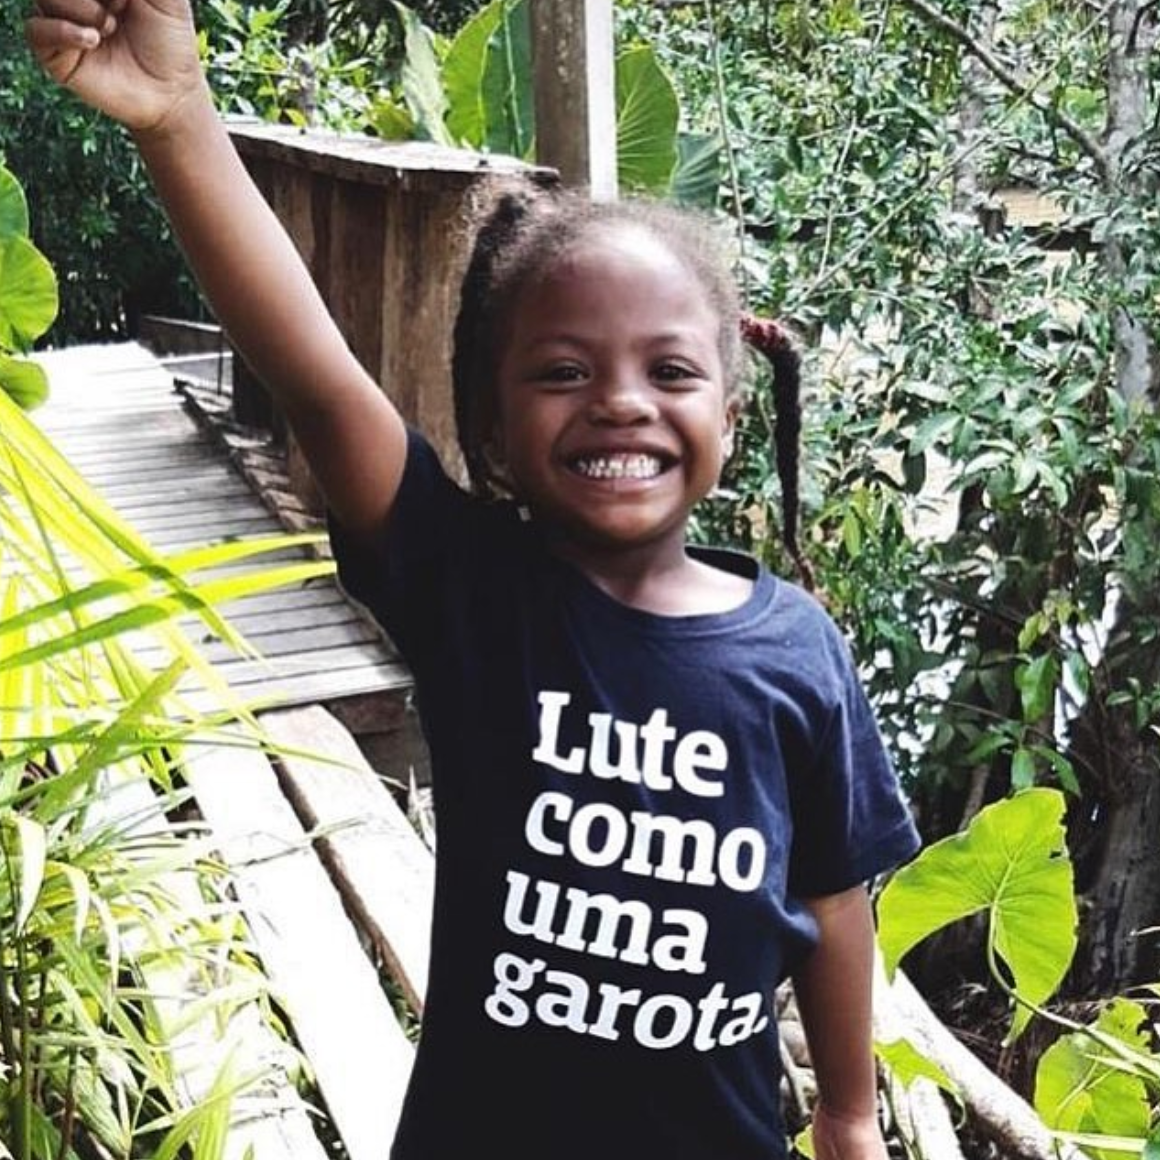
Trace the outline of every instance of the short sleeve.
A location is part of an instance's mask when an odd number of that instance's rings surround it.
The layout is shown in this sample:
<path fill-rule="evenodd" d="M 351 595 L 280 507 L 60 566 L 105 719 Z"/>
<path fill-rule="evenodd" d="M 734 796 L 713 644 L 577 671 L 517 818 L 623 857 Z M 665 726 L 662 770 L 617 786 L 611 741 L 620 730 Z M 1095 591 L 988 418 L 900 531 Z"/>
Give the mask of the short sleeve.
<path fill-rule="evenodd" d="M 398 645 L 405 656 L 413 652 L 423 634 L 424 625 L 437 615 L 437 596 L 446 574 L 454 568 L 452 546 L 456 543 L 469 498 L 446 474 L 433 448 L 419 432 L 409 428 L 405 466 L 398 493 L 387 522 L 378 535 L 368 539 L 352 537 L 331 512 L 327 528 L 343 590 L 365 607 Z"/>
<path fill-rule="evenodd" d="M 332 514 L 329 520 L 329 535 L 343 590 L 366 608 L 387 632 L 417 675 L 428 664 L 438 664 L 463 628 L 494 595 L 507 587 L 505 561 L 513 555 L 517 544 L 518 518 L 511 503 L 485 503 L 468 494 L 446 474 L 434 449 L 420 432 L 409 428 L 406 461 L 398 494 L 387 522 L 378 536 L 367 539 L 352 537 Z"/>
<path fill-rule="evenodd" d="M 910 859 L 921 845 L 911 813 L 846 645 L 833 628 L 832 651 L 834 701 L 817 747 L 812 767 L 790 786 L 794 834 L 792 841 L 789 884 L 791 892 L 802 898 L 842 892 Z"/>

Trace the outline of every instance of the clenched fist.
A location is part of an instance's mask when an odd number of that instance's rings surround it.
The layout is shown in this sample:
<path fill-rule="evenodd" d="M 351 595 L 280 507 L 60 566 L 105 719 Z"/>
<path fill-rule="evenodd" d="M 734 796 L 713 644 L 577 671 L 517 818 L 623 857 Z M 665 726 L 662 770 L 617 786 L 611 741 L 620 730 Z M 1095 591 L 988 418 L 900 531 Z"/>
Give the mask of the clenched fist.
<path fill-rule="evenodd" d="M 192 16 L 187 0 L 37 0 L 35 12 L 26 23 L 27 42 L 48 74 L 87 103 L 141 134 L 164 130 L 188 101 L 204 99 L 207 91 L 198 56 Z"/>

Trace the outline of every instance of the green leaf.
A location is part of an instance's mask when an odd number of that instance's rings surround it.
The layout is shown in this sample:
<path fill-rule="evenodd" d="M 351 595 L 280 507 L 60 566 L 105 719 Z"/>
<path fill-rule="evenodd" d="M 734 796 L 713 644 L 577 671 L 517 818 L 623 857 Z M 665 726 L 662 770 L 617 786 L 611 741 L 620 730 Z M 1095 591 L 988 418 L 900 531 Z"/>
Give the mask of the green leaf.
<path fill-rule="evenodd" d="M 1072 763 L 1064 756 L 1048 746 L 1035 745 L 1030 748 L 1035 757 L 1044 761 L 1052 767 L 1062 787 L 1068 792 L 1078 796 L 1081 792 L 1079 782 Z"/>
<path fill-rule="evenodd" d="M 43 885 L 46 860 L 47 840 L 44 828 L 32 819 L 19 813 L 10 812 L 0 817 L 0 854 L 7 865 L 4 877 L 13 880 L 17 905 L 13 921 L 14 933 L 18 935 L 22 933 L 35 909 Z M 7 881 L 0 879 L 6 887 Z"/>
<path fill-rule="evenodd" d="M 0 164 L 0 240 L 16 236 L 28 237 L 30 227 L 27 204 L 23 189 L 14 175 Z"/>
<path fill-rule="evenodd" d="M 672 176 L 671 189 L 672 196 L 680 204 L 712 209 L 717 205 L 722 177 L 721 143 L 717 135 L 680 133 L 677 139 L 678 157 L 675 171 Z"/>
<path fill-rule="evenodd" d="M 816 1154 L 813 1142 L 812 1126 L 807 1126 L 793 1139 L 793 1149 L 805 1160 L 815 1160 Z"/>
<path fill-rule="evenodd" d="M 487 119 L 482 90 L 491 39 L 504 16 L 509 0 L 493 0 L 471 18 L 454 38 L 442 65 L 442 82 L 448 103 L 446 125 L 451 138 L 458 143 L 479 149 L 486 143 Z"/>
<path fill-rule="evenodd" d="M 432 35 L 413 11 L 404 4 L 395 0 L 395 7 L 398 11 L 404 28 L 405 60 L 402 72 L 402 85 L 405 102 L 421 138 L 445 145 L 453 144 L 443 119 L 447 110 L 447 100 L 443 88 Z"/>
<path fill-rule="evenodd" d="M 929 416 L 921 423 L 911 438 L 906 454 L 909 457 L 915 457 L 923 454 L 934 444 L 950 434 L 960 421 L 959 414 L 942 412 Z"/>
<path fill-rule="evenodd" d="M 878 901 L 880 939 L 888 972 L 892 973 L 906 953 L 920 941 L 951 923 L 983 911 L 988 921 L 987 950 L 994 971 L 1000 961 L 1010 973 L 1014 991 L 1022 1001 L 1015 1011 L 1010 1037 L 1020 1034 L 1031 1016 L 1023 1004 L 1042 1005 L 1058 987 L 1075 953 L 1076 911 L 1071 863 L 1067 854 L 1063 826 L 1064 798 L 1057 789 L 1033 788 L 987 807 L 976 816 L 967 831 L 933 844 L 891 879 Z"/>
<path fill-rule="evenodd" d="M 1142 1138 L 1149 1128 L 1150 1112 L 1147 1087 L 1142 1079 L 1110 1064 L 1102 1047 L 1088 1034 L 1082 1031 L 1063 1036 L 1048 1048 L 1040 1059 L 1035 1077 L 1034 1106 L 1049 1128 L 1057 1131 L 1095 1135 Z M 1143 1029 L 1148 1016 L 1142 1005 L 1118 998 L 1102 1011 L 1096 1023 L 1097 1031 L 1115 1038 L 1132 1050 L 1143 1052 L 1148 1047 Z M 1095 1155 L 1110 1160 L 1119 1150 L 1099 1149 Z"/>
<path fill-rule="evenodd" d="M 1049 714 L 1053 706 L 1058 676 L 1058 665 L 1052 654 L 1045 654 L 1017 667 L 1014 678 L 1021 695 L 1023 720 L 1030 724 L 1037 723 Z"/>
<path fill-rule="evenodd" d="M 24 351 L 45 332 L 55 319 L 58 307 L 57 281 L 51 265 L 31 242 L 20 236 L 0 240 L 0 349 Z"/>
<path fill-rule="evenodd" d="M 388 97 L 374 99 L 367 113 L 368 120 L 375 133 L 384 140 L 393 141 L 408 140 L 414 138 L 416 129 L 415 121 L 408 110 Z"/>
<path fill-rule="evenodd" d="M 862 544 L 862 523 L 857 513 L 852 509 L 847 511 L 844 517 L 842 527 L 842 541 L 844 549 L 851 559 L 857 559 L 861 552 Z"/>
<path fill-rule="evenodd" d="M 1021 746 L 1017 748 L 1012 758 L 1011 773 L 1011 785 L 1014 790 L 1023 790 L 1035 785 L 1035 759 L 1034 754 L 1030 749 Z"/>
<path fill-rule="evenodd" d="M 42 367 L 35 363 L 22 359 L 0 355 L 0 390 L 6 392 L 23 410 L 31 410 L 45 402 L 49 394 L 49 385 L 47 376 Z"/>
<path fill-rule="evenodd" d="M 618 179 L 622 188 L 660 194 L 668 193 L 677 161 L 677 132 L 679 116 L 679 101 L 672 82 L 649 46 L 638 46 L 621 53 L 616 60 L 616 90 Z"/>
<path fill-rule="evenodd" d="M 522 158 L 530 156 L 535 137 L 534 98 L 532 76 L 530 8 L 527 0 L 518 0 L 507 9 L 489 41 L 481 84 L 481 100 L 486 121 L 485 146 L 492 151 Z"/>
<path fill-rule="evenodd" d="M 958 1097 L 959 1087 L 938 1064 L 920 1051 L 907 1039 L 903 1038 L 886 1043 L 875 1043 L 874 1050 L 878 1057 L 883 1060 L 896 1080 L 908 1089 L 916 1079 L 923 1078 L 931 1081 L 948 1094 Z"/>

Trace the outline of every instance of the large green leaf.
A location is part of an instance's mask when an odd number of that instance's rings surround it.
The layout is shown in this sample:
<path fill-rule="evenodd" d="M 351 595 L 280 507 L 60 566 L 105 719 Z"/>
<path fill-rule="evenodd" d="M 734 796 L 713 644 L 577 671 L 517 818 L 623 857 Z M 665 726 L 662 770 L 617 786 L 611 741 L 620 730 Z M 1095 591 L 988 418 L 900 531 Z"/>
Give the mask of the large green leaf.
<path fill-rule="evenodd" d="M 1066 1035 L 1051 1045 L 1041 1058 L 1036 1071 L 1034 1104 L 1047 1126 L 1061 1132 L 1136 1138 L 1142 1143 L 1149 1130 L 1150 1114 L 1147 1086 L 1142 1079 L 1123 1070 L 1090 1035 L 1082 1031 Z M 1104 1009 L 1095 1025 L 1098 1031 L 1141 1053 L 1147 1050 L 1147 1012 L 1140 1004 L 1119 998 Z M 1093 1150 L 1100 1160 L 1115 1160 L 1121 1151 L 1104 1148 Z"/>
<path fill-rule="evenodd" d="M 16 236 L 27 237 L 29 230 L 29 219 L 26 199 L 20 184 L 12 173 L 0 164 L 0 240 Z"/>
<path fill-rule="evenodd" d="M 396 0 L 395 6 L 399 13 L 403 24 L 405 40 L 405 60 L 402 73 L 402 83 L 404 98 L 420 137 L 445 145 L 452 143 L 444 121 L 447 105 L 432 35 L 410 8 Z"/>
<path fill-rule="evenodd" d="M 622 188 L 659 194 L 668 193 L 677 161 L 677 133 L 679 117 L 679 101 L 672 82 L 649 46 L 638 46 L 618 55 L 616 66 L 618 180 Z"/>
<path fill-rule="evenodd" d="M 15 236 L 0 240 L 0 347 L 12 350 L 24 351 L 47 330 L 56 316 L 58 305 L 57 282 L 52 267 L 35 246 L 24 237 Z"/>
<path fill-rule="evenodd" d="M 1022 1004 L 1041 1005 L 1057 989 L 1072 959 L 1076 944 L 1076 911 L 1071 863 L 1067 853 L 1063 825 L 1064 798 L 1058 791 L 1035 787 L 983 809 L 966 831 L 929 846 L 916 860 L 892 877 L 878 903 L 880 939 L 888 972 L 893 972 L 904 955 L 917 943 L 948 924 L 983 911 L 988 917 L 988 954 L 997 957 L 1010 973 L 1013 989 L 1022 1002 L 1015 1009 L 1011 1036 L 1019 1035 L 1031 1014 Z"/>
<path fill-rule="evenodd" d="M 720 139 L 714 135 L 682 133 L 678 137 L 678 161 L 672 180 L 672 195 L 678 203 L 710 209 L 717 205 L 721 180 L 721 148 Z"/>
<path fill-rule="evenodd" d="M 532 77 L 531 26 L 528 0 L 518 0 L 508 6 L 489 41 L 481 84 L 481 101 L 486 119 L 485 145 L 490 151 L 522 158 L 530 157 L 535 137 L 534 96 Z"/>
<path fill-rule="evenodd" d="M 48 379 L 42 367 L 25 359 L 8 357 L 0 354 L 0 388 L 24 410 L 30 410 L 41 404 L 47 399 L 49 392 Z"/>
<path fill-rule="evenodd" d="M 482 88 L 491 40 L 504 16 L 510 0 L 494 0 L 469 20 L 455 37 L 443 62 L 442 81 L 448 104 L 446 126 L 453 141 L 474 148 L 480 148 L 486 143 L 487 117 L 482 97 Z"/>

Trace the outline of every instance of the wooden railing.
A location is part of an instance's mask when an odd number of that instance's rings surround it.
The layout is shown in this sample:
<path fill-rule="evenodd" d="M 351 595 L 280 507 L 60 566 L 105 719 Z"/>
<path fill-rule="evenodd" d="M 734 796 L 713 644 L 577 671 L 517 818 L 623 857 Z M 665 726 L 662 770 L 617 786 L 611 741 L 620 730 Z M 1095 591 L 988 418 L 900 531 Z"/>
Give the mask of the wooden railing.
<path fill-rule="evenodd" d="M 422 428 L 449 466 L 457 462 L 454 416 L 450 393 L 450 340 L 473 211 L 520 177 L 549 184 L 554 173 L 512 159 L 449 149 L 421 142 L 389 143 L 364 137 L 256 123 L 230 122 L 231 135 L 251 175 L 293 239 L 354 354 L 391 397 L 407 420 Z M 235 385 L 237 404 L 242 413 L 262 404 L 252 379 L 243 374 Z M 310 500 L 310 484 L 292 447 L 291 468 L 296 490 Z"/>

